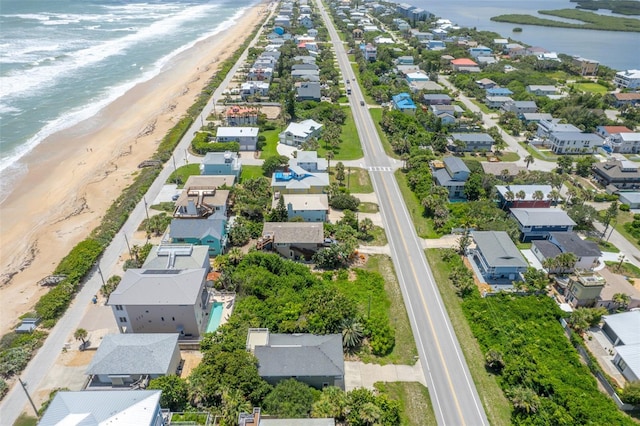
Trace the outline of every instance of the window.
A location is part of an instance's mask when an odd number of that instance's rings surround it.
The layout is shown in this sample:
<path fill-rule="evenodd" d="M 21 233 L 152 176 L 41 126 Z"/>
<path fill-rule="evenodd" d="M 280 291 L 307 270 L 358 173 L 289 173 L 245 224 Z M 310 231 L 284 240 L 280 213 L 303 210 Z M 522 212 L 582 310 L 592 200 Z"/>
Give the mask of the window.
<path fill-rule="evenodd" d="M 125 317 L 119 317 L 119 321 L 122 323 L 126 323 L 127 322 L 127 318 Z"/>
<path fill-rule="evenodd" d="M 115 305 L 117 311 L 121 311 L 123 310 L 123 306 L 121 305 Z"/>

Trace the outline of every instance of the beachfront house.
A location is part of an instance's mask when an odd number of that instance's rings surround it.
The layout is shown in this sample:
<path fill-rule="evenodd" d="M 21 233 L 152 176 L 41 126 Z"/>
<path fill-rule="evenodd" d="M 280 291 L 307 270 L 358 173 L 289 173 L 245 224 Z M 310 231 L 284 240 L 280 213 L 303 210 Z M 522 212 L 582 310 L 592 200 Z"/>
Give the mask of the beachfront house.
<path fill-rule="evenodd" d="M 323 227 L 323 223 L 303 222 L 265 222 L 263 226 L 263 231 L 262 236 L 257 245 L 258 249 L 269 249 L 275 251 L 283 257 L 292 260 L 302 260 L 309 261 L 315 253 L 323 247 L 325 242 Z"/>
<path fill-rule="evenodd" d="M 262 81 L 248 81 L 241 84 L 240 91 L 240 95 L 243 100 L 247 100 L 248 98 L 253 96 L 262 97 L 268 96 L 270 86 L 268 82 Z"/>
<path fill-rule="evenodd" d="M 466 182 L 470 174 L 470 170 L 459 157 L 447 156 L 441 161 L 436 160 L 432 161 L 430 166 L 432 171 L 432 175 L 435 183 L 439 186 L 446 188 L 449 192 L 448 196 L 449 200 L 461 200 L 465 199 L 464 188 Z"/>
<path fill-rule="evenodd" d="M 126 269 L 119 285 L 111 294 L 107 303 L 112 309 L 117 324 L 121 333 L 178 333 L 181 338 L 198 338 L 206 327 L 209 309 L 209 294 L 206 288 L 207 269 L 168 270 Z"/>
<path fill-rule="evenodd" d="M 640 310 L 633 311 L 608 315 L 603 317 L 604 323 L 602 330 L 615 347 L 616 354 L 613 360 L 614 365 L 616 365 L 626 379 L 631 382 L 640 380 L 640 358 L 638 355 L 640 352 L 640 337 L 637 331 L 640 327 Z"/>
<path fill-rule="evenodd" d="M 216 135 L 216 142 L 239 142 L 241 151 L 255 151 L 257 146 L 259 128 L 255 127 L 218 127 Z"/>
<path fill-rule="evenodd" d="M 298 123 L 291 122 L 286 129 L 279 134 L 279 142 L 288 145 L 298 147 L 312 138 L 318 139 L 321 133 L 322 125 L 311 119 L 308 119 Z"/>
<path fill-rule="evenodd" d="M 242 168 L 241 160 L 237 153 L 229 151 L 223 152 L 208 152 L 205 156 L 200 166 L 201 175 L 214 176 L 221 175 L 228 176 L 232 176 L 235 178 L 231 183 L 231 185 L 238 180 L 241 174 Z"/>
<path fill-rule="evenodd" d="M 605 138 L 604 146 L 609 147 L 612 152 L 627 154 L 640 154 L 640 132 L 625 132 L 623 133 L 617 133 Z"/>
<path fill-rule="evenodd" d="M 184 243 L 207 246 L 209 255 L 213 257 L 224 252 L 227 241 L 227 220 L 225 216 L 219 214 L 215 214 L 205 219 L 172 219 L 169 231 L 169 237 L 173 243 Z"/>
<path fill-rule="evenodd" d="M 229 200 L 230 189 L 220 189 L 220 187 L 232 187 L 234 180 L 234 176 L 221 176 L 193 175 L 188 178 L 183 190 L 175 202 L 173 217 L 179 219 L 196 219 L 205 218 L 217 214 L 223 217 L 226 217 Z"/>
<path fill-rule="evenodd" d="M 210 268 L 210 258 L 207 246 L 197 246 L 189 244 L 175 244 L 163 243 L 157 246 L 153 246 L 141 268 L 144 269 L 151 269 L 155 270 L 166 269 L 194 269 L 205 268 L 208 272 Z"/>
<path fill-rule="evenodd" d="M 280 198 L 284 198 L 284 203 L 286 207 L 288 220 L 296 219 L 300 219 L 306 222 L 325 222 L 329 214 L 328 194 L 282 194 L 276 193 L 272 203 L 272 208 L 277 208 Z"/>
<path fill-rule="evenodd" d="M 504 284 L 511 285 L 513 281 L 521 281 L 521 274 L 527 270 L 528 264 L 520 252 L 507 233 L 503 231 L 474 231 L 470 234 L 475 244 L 474 248 L 469 250 L 469 256 L 474 262 L 483 278 L 487 283 L 494 284 Z"/>
<path fill-rule="evenodd" d="M 59 390 L 55 395 L 37 423 L 42 426 L 57 425 L 124 425 L 149 426 L 162 426 L 166 424 L 160 404 L 161 390 L 138 390 L 134 392 L 127 390 L 103 390 L 81 391 L 69 391 Z"/>
<path fill-rule="evenodd" d="M 550 232 L 565 232 L 572 231 L 576 224 L 568 215 L 565 211 L 557 208 L 511 208 L 511 215 L 517 222 L 520 233 L 520 239 L 524 242 L 528 242 L 538 239 L 548 239 Z"/>
<path fill-rule="evenodd" d="M 179 333 L 139 333 L 137 334 L 108 334 L 104 336 L 85 373 L 89 378 L 87 389 L 114 388 L 126 387 L 133 389 L 145 388 L 149 380 L 168 375 L 175 375 L 182 360 L 178 343 Z"/>
<path fill-rule="evenodd" d="M 275 385 L 281 381 L 294 377 L 298 380 L 317 389 L 322 389 L 328 386 L 335 386 L 344 390 L 344 380 L 345 370 L 342 346 L 342 334 L 319 335 L 307 334 L 282 334 L 270 333 L 268 329 L 249 329 L 247 338 L 246 347 L 258 360 L 258 374 L 270 384 Z"/>
<path fill-rule="evenodd" d="M 455 152 L 491 151 L 494 141 L 494 140 L 489 134 L 483 133 L 452 133 L 448 141 L 448 149 Z"/>
<path fill-rule="evenodd" d="M 229 106 L 225 112 L 226 122 L 227 126 L 256 126 L 258 122 L 258 110 L 254 108 L 234 105 L 236 106 Z"/>

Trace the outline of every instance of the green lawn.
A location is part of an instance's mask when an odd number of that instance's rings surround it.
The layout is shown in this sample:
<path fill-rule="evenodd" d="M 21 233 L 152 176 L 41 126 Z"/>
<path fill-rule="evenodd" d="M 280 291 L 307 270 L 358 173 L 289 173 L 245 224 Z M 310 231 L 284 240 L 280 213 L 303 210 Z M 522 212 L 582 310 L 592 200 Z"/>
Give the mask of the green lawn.
<path fill-rule="evenodd" d="M 263 173 L 262 168 L 261 166 L 251 165 L 243 165 L 241 174 L 239 182 L 240 181 L 241 182 L 246 179 L 256 178 L 259 177 L 264 177 Z"/>
<path fill-rule="evenodd" d="M 578 90 L 585 92 L 601 94 L 605 94 L 609 91 L 608 90 L 607 88 L 599 84 L 595 83 L 575 83 L 573 86 Z"/>
<path fill-rule="evenodd" d="M 474 104 L 480 108 L 480 110 L 486 114 L 495 114 L 497 111 L 488 107 L 486 104 L 476 99 L 470 99 Z"/>
<path fill-rule="evenodd" d="M 406 176 L 400 168 L 395 173 L 396 179 L 409 213 L 411 214 L 412 220 L 417 231 L 418 236 L 422 238 L 438 238 L 441 236 L 434 230 L 432 220 L 423 216 L 424 209 L 421 205 L 420 201 L 415 194 L 408 186 Z"/>
<path fill-rule="evenodd" d="M 400 402 L 401 416 L 400 426 L 409 426 L 418 425 L 425 426 L 438 425 L 429 395 L 428 389 L 420 383 L 414 382 L 377 382 L 373 385 L 380 393 L 385 394 L 390 398 Z"/>
<path fill-rule="evenodd" d="M 17 419 L 15 423 L 14 422 L 14 426 L 36 426 L 38 421 L 35 417 L 32 417 L 23 413 L 17 418 Z"/>
<path fill-rule="evenodd" d="M 384 150 L 387 155 L 394 158 L 398 159 L 401 157 L 394 152 L 390 144 L 386 135 L 380 126 L 380 122 L 382 118 L 382 109 L 377 108 L 368 110 L 374 122 L 377 131 L 383 145 Z"/>
<path fill-rule="evenodd" d="M 347 187 L 352 194 L 366 194 L 373 193 L 373 187 L 368 172 L 364 169 L 353 167 L 345 167 L 345 180 L 341 186 Z M 332 160 L 331 164 L 330 183 L 337 182 L 335 178 L 335 169 L 334 169 L 336 162 Z"/>
<path fill-rule="evenodd" d="M 266 140 L 261 152 L 260 158 L 264 159 L 268 158 L 272 156 L 278 155 L 277 148 L 278 140 L 279 140 L 278 136 L 281 131 L 278 127 L 276 129 L 265 131 L 261 133 L 261 136 L 265 136 Z"/>
<path fill-rule="evenodd" d="M 611 243 L 595 237 L 588 237 L 585 239 L 590 240 L 596 242 L 601 250 L 601 251 L 605 252 L 618 253 L 621 251 L 618 248 Z"/>
<path fill-rule="evenodd" d="M 390 364 L 398 364 L 413 365 L 417 360 L 417 351 L 414 338 L 408 318 L 401 291 L 398 283 L 393 265 L 390 257 L 383 255 L 369 255 L 367 262 L 363 267 L 363 269 L 380 273 L 384 279 L 385 285 L 385 291 L 390 302 L 389 311 L 389 320 L 395 331 L 395 345 L 393 351 L 388 355 L 384 357 L 378 357 L 368 354 L 358 354 L 363 362 L 374 363 L 383 365 Z M 362 296 L 368 299 L 368 294 Z"/>
<path fill-rule="evenodd" d="M 436 249 L 427 249 L 425 252 L 441 295 L 444 304 L 458 340 L 462 349 L 467 363 L 490 424 L 496 426 L 511 424 L 511 404 L 504 395 L 497 382 L 497 378 L 486 370 L 485 366 L 484 355 L 468 324 L 457 295 L 453 286 L 448 283 L 448 276 L 451 268 L 441 257 L 442 250 Z"/>
<path fill-rule="evenodd" d="M 384 228 L 374 225 L 373 229 L 371 230 L 369 234 L 372 238 L 369 240 L 359 240 L 362 246 L 384 246 L 388 244 L 388 242 Z"/>
<path fill-rule="evenodd" d="M 541 153 L 538 151 L 534 149 L 528 144 L 523 142 L 519 142 L 520 145 L 527 150 L 527 152 L 531 154 L 535 159 L 540 159 L 546 161 L 556 161 L 558 157 L 558 156 L 554 154 L 550 151 L 549 152 Z"/>
<path fill-rule="evenodd" d="M 176 183 L 177 178 L 178 188 L 183 188 L 184 184 L 189 176 L 196 175 L 200 175 L 200 164 L 187 164 L 187 165 L 180 167 L 170 175 L 166 182 L 167 183 Z"/>
<path fill-rule="evenodd" d="M 612 261 L 605 261 L 605 263 L 609 268 L 610 271 L 624 275 L 630 278 L 640 278 L 640 268 L 639 268 L 632 264 L 624 261 L 621 265 L 619 261 L 616 262 Z"/>
<path fill-rule="evenodd" d="M 358 211 L 362 213 L 375 213 L 379 212 L 379 207 L 376 203 L 368 202 L 361 202 L 359 206 L 358 207 Z"/>
<path fill-rule="evenodd" d="M 521 158 L 520 157 L 517 153 L 513 152 L 501 152 L 497 157 L 503 162 L 513 162 L 517 161 Z"/>
<path fill-rule="evenodd" d="M 331 163 L 335 164 L 335 160 L 354 160 L 362 158 L 364 156 L 351 110 L 347 105 L 342 107 L 346 114 L 345 124 L 341 127 L 341 138 L 342 142 L 337 149 L 327 148 L 324 143 L 321 143 L 318 152 L 318 157 L 324 157 L 328 149 L 334 151 L 334 159 Z"/>
<path fill-rule="evenodd" d="M 640 250 L 640 245 L 637 239 L 632 235 L 624 228 L 624 224 L 633 221 L 633 213 L 629 212 L 624 212 L 620 211 L 616 219 L 614 226 L 617 231 L 627 239 L 633 245 Z"/>

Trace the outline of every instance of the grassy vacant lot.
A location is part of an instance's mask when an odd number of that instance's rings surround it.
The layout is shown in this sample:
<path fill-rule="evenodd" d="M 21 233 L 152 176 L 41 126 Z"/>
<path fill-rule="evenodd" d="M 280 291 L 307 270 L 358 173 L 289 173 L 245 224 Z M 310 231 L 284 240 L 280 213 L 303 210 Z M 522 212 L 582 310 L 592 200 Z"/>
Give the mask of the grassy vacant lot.
<path fill-rule="evenodd" d="M 344 106 L 343 109 L 346 114 L 346 118 L 345 123 L 342 127 L 341 132 L 341 138 L 342 142 L 337 149 L 328 148 L 334 152 L 334 160 L 355 160 L 363 157 L 363 153 L 359 138 L 351 111 L 348 106 Z M 328 150 L 324 143 L 321 143 L 318 152 L 318 156 L 323 158 Z"/>
<path fill-rule="evenodd" d="M 359 206 L 358 207 L 358 211 L 362 213 L 376 213 L 379 211 L 379 207 L 376 203 L 368 202 L 361 202 Z"/>
<path fill-rule="evenodd" d="M 282 131 L 278 128 L 272 130 L 268 130 L 261 133 L 261 136 L 265 136 L 266 140 L 261 152 L 260 158 L 264 159 L 268 158 L 272 156 L 278 155 L 277 149 L 278 139 L 278 135 Z"/>
<path fill-rule="evenodd" d="M 345 179 L 342 186 L 346 187 L 354 194 L 364 194 L 373 193 L 373 187 L 368 172 L 364 169 L 353 167 L 345 167 Z M 337 182 L 335 178 L 335 166 L 336 162 L 332 160 L 330 176 L 330 183 Z"/>
<path fill-rule="evenodd" d="M 615 229 L 623 236 L 632 244 L 637 248 L 640 249 L 640 245 L 637 238 L 636 238 L 627 231 L 624 226 L 625 224 L 633 221 L 633 213 L 629 212 L 624 212 L 620 211 L 617 216 L 616 221 L 614 225 Z"/>
<path fill-rule="evenodd" d="M 408 186 L 406 176 L 400 168 L 395 173 L 396 179 L 406 205 L 418 234 L 419 237 L 424 238 L 438 238 L 441 236 L 434 230 L 432 220 L 423 216 L 423 212 L 424 210 L 419 200 L 415 194 Z"/>
<path fill-rule="evenodd" d="M 390 323 L 395 331 L 395 346 L 392 352 L 388 355 L 384 357 L 378 357 L 368 354 L 358 354 L 363 362 L 375 363 L 383 365 L 388 364 L 399 364 L 412 365 L 416 363 L 417 351 L 414 338 L 408 318 L 402 295 L 391 259 L 385 255 L 369 255 L 366 264 L 362 267 L 366 270 L 380 273 L 384 279 L 386 295 L 390 302 L 388 315 Z M 354 294 L 353 297 L 359 297 L 362 302 L 368 303 L 369 294 L 365 293 L 363 294 Z"/>
<path fill-rule="evenodd" d="M 486 114 L 493 114 L 497 112 L 496 110 L 490 108 L 484 103 L 476 99 L 470 99 L 474 104 L 480 108 L 480 110 Z M 466 105 L 465 108 L 466 110 Z"/>
<path fill-rule="evenodd" d="M 401 426 L 408 426 L 417 425 L 426 426 L 437 425 L 437 422 L 429 395 L 428 389 L 421 384 L 416 382 L 378 382 L 374 385 L 379 392 L 385 394 L 391 398 L 400 402 L 401 406 Z"/>
<path fill-rule="evenodd" d="M 388 240 L 387 240 L 384 228 L 374 225 L 373 229 L 370 232 L 371 240 L 367 241 L 361 240 L 362 245 L 369 246 L 384 246 L 388 244 Z"/>
<path fill-rule="evenodd" d="M 183 188 L 185 183 L 189 176 L 196 175 L 200 175 L 200 164 L 187 164 L 187 165 L 180 167 L 170 175 L 166 182 L 167 184 L 176 183 L 176 179 L 178 179 L 178 188 Z"/>
<path fill-rule="evenodd" d="M 511 425 L 511 405 L 504 395 L 497 382 L 496 377 L 488 372 L 485 367 L 485 357 L 467 322 L 458 297 L 453 286 L 449 284 L 448 279 L 450 267 L 441 257 L 442 250 L 436 249 L 427 249 L 426 254 L 428 260 L 443 301 L 468 365 L 470 371 L 487 415 L 490 425 Z"/>
<path fill-rule="evenodd" d="M 240 178 L 240 182 L 244 181 L 245 179 L 249 179 L 254 178 L 261 177 L 265 176 L 263 174 L 262 167 L 261 166 L 251 165 L 243 165 L 241 174 Z"/>
<path fill-rule="evenodd" d="M 527 150 L 528 153 L 532 155 L 535 159 L 539 159 L 545 161 L 556 161 L 558 157 L 558 156 L 549 151 L 542 153 L 534 149 L 528 144 L 523 142 L 519 142 L 519 143 L 523 148 Z"/>
<path fill-rule="evenodd" d="M 389 156 L 398 159 L 400 158 L 393 150 L 388 140 L 386 134 L 382 130 L 380 126 L 380 122 L 382 118 L 382 109 L 375 108 L 377 109 L 370 109 L 369 112 L 376 127 L 379 136 L 382 142 L 385 153 Z"/>
<path fill-rule="evenodd" d="M 631 18 L 625 18 L 609 16 L 573 9 L 561 9 L 557 10 L 539 10 L 538 13 L 551 16 L 581 21 L 584 23 L 570 23 L 557 20 L 541 18 L 535 16 L 524 14 L 508 14 L 492 17 L 491 20 L 499 22 L 506 22 L 518 24 L 534 25 L 552 27 L 571 28 L 614 31 L 621 31 L 640 32 L 640 20 Z"/>
<path fill-rule="evenodd" d="M 607 88 L 599 84 L 595 83 L 575 83 L 574 86 L 575 88 L 584 92 L 596 93 L 601 94 L 605 94 L 609 91 L 608 90 Z"/>

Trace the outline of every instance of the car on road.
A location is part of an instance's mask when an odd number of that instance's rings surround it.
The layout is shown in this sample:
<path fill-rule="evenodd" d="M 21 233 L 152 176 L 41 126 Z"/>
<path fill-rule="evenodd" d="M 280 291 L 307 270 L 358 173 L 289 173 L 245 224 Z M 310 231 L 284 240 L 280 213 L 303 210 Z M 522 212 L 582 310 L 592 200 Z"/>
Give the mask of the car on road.
<path fill-rule="evenodd" d="M 360 102 L 361 107 L 362 106 L 366 105 L 365 104 L 365 103 L 362 99 Z"/>
<path fill-rule="evenodd" d="M 350 80 L 348 78 L 346 81 L 346 84 L 350 84 Z"/>

